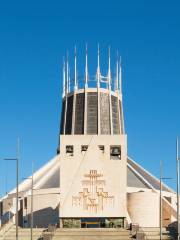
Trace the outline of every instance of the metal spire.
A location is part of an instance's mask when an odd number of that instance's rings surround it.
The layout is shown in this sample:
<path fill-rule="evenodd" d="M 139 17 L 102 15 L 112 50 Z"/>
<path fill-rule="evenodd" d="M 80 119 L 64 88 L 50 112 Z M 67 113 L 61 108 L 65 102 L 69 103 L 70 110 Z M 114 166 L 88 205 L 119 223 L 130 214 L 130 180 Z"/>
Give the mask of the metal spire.
<path fill-rule="evenodd" d="M 74 79 L 74 90 L 77 90 L 77 62 L 76 57 L 77 59 L 76 52 L 76 45 L 74 51 L 75 58 L 74 62 L 75 64 L 74 69 L 75 67 L 74 72 L 75 75 L 74 76 L 75 81 Z"/>
<path fill-rule="evenodd" d="M 66 85 L 65 87 L 66 81 L 65 68 L 65 61 L 63 57 L 63 90 L 62 97 L 66 96 L 65 95 L 65 93 Z"/>
<path fill-rule="evenodd" d="M 100 85 L 100 76 L 101 78 L 100 69 L 100 58 L 99 43 L 98 45 L 98 57 L 97 61 L 98 59 L 97 70 L 97 77 L 96 75 L 97 79 L 97 88 L 98 104 L 98 134 L 101 134 L 101 123 L 100 108 L 100 89 L 99 91 Z"/>
<path fill-rule="evenodd" d="M 108 59 L 109 57 L 108 62 L 108 81 L 109 89 L 111 89 L 111 64 L 110 51 L 110 46 L 109 49 L 109 55 Z"/>
<path fill-rule="evenodd" d="M 68 86 L 68 94 L 70 91 L 70 83 L 71 85 L 70 78 L 70 66 L 69 69 L 69 73 Z"/>
<path fill-rule="evenodd" d="M 119 91 L 121 95 L 122 93 L 122 68 L 121 55 L 120 57 L 119 70 Z"/>
<path fill-rule="evenodd" d="M 85 73 L 85 88 L 89 87 L 88 86 L 88 58 L 87 54 L 88 56 L 87 43 L 86 45 L 86 60 Z"/>
<path fill-rule="evenodd" d="M 68 51 L 67 53 L 66 66 L 66 95 L 68 93 L 69 83 L 69 71 L 68 58 Z"/>
<path fill-rule="evenodd" d="M 97 84 L 98 88 L 100 85 L 100 54 L 99 43 L 98 46 L 98 60 L 97 73 L 97 81 L 98 79 Z"/>
<path fill-rule="evenodd" d="M 119 74 L 119 63 L 118 59 L 119 61 L 118 56 L 118 50 L 117 52 L 117 56 L 116 69 L 116 81 L 115 88 L 118 92 L 118 88 Z"/>

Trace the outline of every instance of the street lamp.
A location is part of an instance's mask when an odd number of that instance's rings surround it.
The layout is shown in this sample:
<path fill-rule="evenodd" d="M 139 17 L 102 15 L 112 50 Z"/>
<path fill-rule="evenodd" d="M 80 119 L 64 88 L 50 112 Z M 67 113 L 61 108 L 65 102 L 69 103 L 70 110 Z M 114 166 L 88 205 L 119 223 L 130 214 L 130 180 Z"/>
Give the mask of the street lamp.
<path fill-rule="evenodd" d="M 160 240 L 162 240 L 162 180 L 171 179 L 173 178 L 171 178 L 163 177 L 163 168 L 162 161 L 160 161 L 160 219 L 159 217 L 160 223 Z"/>
<path fill-rule="evenodd" d="M 179 240 L 180 236 L 180 229 L 179 222 L 180 224 L 179 213 L 179 159 L 180 161 L 179 152 L 179 147 L 178 138 L 177 136 L 176 143 L 176 173 L 177 189 L 177 239 Z"/>
<path fill-rule="evenodd" d="M 16 161 L 16 240 L 18 240 L 18 201 L 19 195 L 18 197 L 19 193 L 18 185 L 19 181 L 19 139 L 18 137 L 17 146 L 17 157 L 15 158 L 6 158 L 3 160 L 10 161 Z"/>

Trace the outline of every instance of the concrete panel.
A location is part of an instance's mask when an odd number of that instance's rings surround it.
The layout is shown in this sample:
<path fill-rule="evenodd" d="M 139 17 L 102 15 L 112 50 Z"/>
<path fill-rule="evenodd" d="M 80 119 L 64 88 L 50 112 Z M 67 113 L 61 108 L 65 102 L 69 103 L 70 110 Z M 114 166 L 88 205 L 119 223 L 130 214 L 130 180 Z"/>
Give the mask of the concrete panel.
<path fill-rule="evenodd" d="M 127 198 L 128 204 L 128 212 L 132 221 L 132 223 L 137 223 L 142 227 L 159 227 L 159 196 L 157 193 L 149 192 L 138 192 L 134 193 L 128 193 L 128 200 Z"/>

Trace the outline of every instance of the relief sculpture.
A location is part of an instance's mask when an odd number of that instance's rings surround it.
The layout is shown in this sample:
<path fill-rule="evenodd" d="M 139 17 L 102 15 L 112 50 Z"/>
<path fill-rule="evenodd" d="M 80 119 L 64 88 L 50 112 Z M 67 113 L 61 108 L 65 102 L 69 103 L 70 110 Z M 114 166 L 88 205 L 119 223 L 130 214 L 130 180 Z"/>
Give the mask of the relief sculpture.
<path fill-rule="evenodd" d="M 98 173 L 97 170 L 90 170 L 89 173 L 84 175 L 85 180 L 82 180 L 82 187 L 83 191 L 79 192 L 78 196 L 73 196 L 72 199 L 72 205 L 75 207 L 81 207 L 83 210 L 88 211 L 93 213 L 97 213 L 99 211 L 103 211 L 106 206 L 114 207 L 114 196 L 109 196 L 108 192 L 104 191 L 105 184 L 105 180 L 102 179 L 103 175 L 103 174 Z"/>

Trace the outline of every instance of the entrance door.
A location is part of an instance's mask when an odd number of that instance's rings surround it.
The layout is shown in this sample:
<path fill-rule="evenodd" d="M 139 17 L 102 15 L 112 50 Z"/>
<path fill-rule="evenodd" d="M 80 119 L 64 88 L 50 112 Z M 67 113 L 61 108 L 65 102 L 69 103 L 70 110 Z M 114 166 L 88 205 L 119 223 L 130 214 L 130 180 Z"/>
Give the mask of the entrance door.
<path fill-rule="evenodd" d="M 100 228 L 105 227 L 105 219 L 103 218 L 82 218 L 81 221 L 81 227 L 84 228 Z"/>

